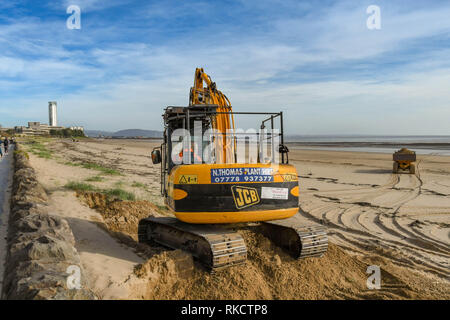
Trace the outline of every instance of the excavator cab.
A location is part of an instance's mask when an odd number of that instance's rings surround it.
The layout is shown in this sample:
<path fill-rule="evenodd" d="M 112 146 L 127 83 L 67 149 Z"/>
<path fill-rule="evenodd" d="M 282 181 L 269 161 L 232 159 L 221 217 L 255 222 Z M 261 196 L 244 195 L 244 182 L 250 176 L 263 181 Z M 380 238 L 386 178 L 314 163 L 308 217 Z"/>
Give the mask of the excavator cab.
<path fill-rule="evenodd" d="M 238 133 L 235 129 L 224 132 L 212 131 L 212 124 L 219 111 L 216 105 L 202 105 L 185 107 L 168 107 L 163 115 L 165 124 L 164 141 L 160 148 L 163 152 L 163 160 L 161 174 L 161 192 L 168 206 L 179 220 L 189 223 L 229 223 L 262 221 L 289 218 L 298 212 L 298 183 L 297 172 L 294 166 L 288 164 L 287 149 L 283 144 L 282 113 L 252 113 L 252 118 L 258 115 L 266 117 L 258 127 L 265 130 Z M 228 112 L 229 117 L 248 113 Z M 281 131 L 275 131 L 275 122 L 278 120 Z"/>

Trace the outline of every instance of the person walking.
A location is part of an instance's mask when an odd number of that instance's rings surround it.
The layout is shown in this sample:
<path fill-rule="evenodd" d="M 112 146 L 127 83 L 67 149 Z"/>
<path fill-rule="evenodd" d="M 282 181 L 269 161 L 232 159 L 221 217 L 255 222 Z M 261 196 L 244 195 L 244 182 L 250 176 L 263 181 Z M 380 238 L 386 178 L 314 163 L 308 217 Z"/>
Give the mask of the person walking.
<path fill-rule="evenodd" d="M 4 157 L 3 156 L 2 146 L 3 142 L 0 138 L 0 158 Z"/>
<path fill-rule="evenodd" d="M 9 141 L 7 137 L 4 139 L 3 145 L 4 143 L 5 154 L 8 154 L 8 151 Z"/>

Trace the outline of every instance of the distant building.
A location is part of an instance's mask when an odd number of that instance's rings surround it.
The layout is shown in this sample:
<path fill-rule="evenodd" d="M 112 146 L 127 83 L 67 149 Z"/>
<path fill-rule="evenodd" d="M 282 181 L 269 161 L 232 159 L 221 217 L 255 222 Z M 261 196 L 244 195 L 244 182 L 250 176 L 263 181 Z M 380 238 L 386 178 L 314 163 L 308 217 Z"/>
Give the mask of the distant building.
<path fill-rule="evenodd" d="M 73 130 L 79 130 L 84 132 L 84 127 L 80 126 L 71 126 L 70 129 Z"/>
<path fill-rule="evenodd" d="M 21 135 L 28 136 L 45 135 L 49 135 L 51 130 L 62 130 L 67 128 L 57 125 L 57 102 L 51 100 L 48 107 L 49 111 L 49 124 L 43 124 L 39 122 L 28 122 L 28 127 L 22 126 L 16 126 L 14 129 L 17 135 Z M 73 126 L 68 129 L 75 130 L 80 130 L 84 132 L 84 127 L 80 126 Z"/>
<path fill-rule="evenodd" d="M 28 128 L 35 130 L 45 129 L 49 127 L 49 126 L 45 124 L 41 124 L 40 122 L 28 122 Z"/>
<path fill-rule="evenodd" d="M 57 102 L 55 101 L 50 101 L 49 104 L 49 125 L 52 127 L 57 127 Z"/>
<path fill-rule="evenodd" d="M 14 129 L 17 134 L 26 135 L 48 135 L 50 134 L 50 130 L 54 129 L 55 130 L 59 130 L 64 129 L 64 127 L 50 126 L 47 124 L 42 124 L 39 122 L 28 122 L 28 127 L 22 126 L 16 126 Z"/>

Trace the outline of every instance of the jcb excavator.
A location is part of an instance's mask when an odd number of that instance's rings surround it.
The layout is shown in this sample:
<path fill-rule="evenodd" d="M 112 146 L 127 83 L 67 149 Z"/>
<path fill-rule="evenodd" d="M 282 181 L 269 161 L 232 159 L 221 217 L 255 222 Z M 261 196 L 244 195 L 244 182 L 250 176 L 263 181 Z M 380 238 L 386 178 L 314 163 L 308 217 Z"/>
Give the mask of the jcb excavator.
<path fill-rule="evenodd" d="M 299 212 L 298 198 L 299 194 L 298 177 L 295 167 L 288 164 L 288 149 L 283 142 L 283 113 L 243 112 L 233 112 L 230 102 L 211 79 L 200 67 L 195 70 L 194 85 L 190 90 L 189 107 L 167 107 L 163 116 L 165 126 L 163 143 L 152 151 L 153 164 L 161 163 L 161 192 L 167 206 L 177 217 L 150 217 L 140 221 L 138 235 L 141 243 L 155 242 L 170 248 L 188 251 L 209 269 L 213 271 L 246 262 L 247 254 L 246 244 L 237 230 L 252 226 L 296 258 L 323 256 L 327 249 L 328 241 L 325 227 L 314 223 L 303 224 L 291 217 Z M 244 141 L 235 128 L 234 115 L 267 116 L 261 124 L 261 131 L 253 136 L 258 154 L 251 160 L 247 155 L 242 162 L 242 153 L 249 154 L 250 147 L 239 149 L 240 142 Z M 275 125 L 279 120 L 280 130 L 276 134 Z M 269 123 L 271 134 L 264 131 Z"/>

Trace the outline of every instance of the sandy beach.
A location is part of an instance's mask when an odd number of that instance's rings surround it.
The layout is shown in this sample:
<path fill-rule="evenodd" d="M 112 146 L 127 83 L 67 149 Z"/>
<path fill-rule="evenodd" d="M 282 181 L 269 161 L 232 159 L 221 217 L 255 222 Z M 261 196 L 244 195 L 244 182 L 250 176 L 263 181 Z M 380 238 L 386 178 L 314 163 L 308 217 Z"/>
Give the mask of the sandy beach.
<path fill-rule="evenodd" d="M 76 246 L 92 288 L 100 298 L 165 299 L 346 299 L 380 298 L 385 299 L 450 299 L 449 265 L 450 251 L 450 156 L 418 155 L 416 174 L 392 174 L 392 155 L 386 154 L 294 149 L 289 155 L 290 162 L 296 166 L 300 181 L 300 211 L 296 219 L 320 222 L 328 227 L 331 245 L 327 254 L 321 258 L 311 258 L 299 261 L 292 259 L 260 236 L 244 230 L 243 234 L 249 248 L 249 260 L 245 266 L 233 268 L 213 276 L 208 274 L 183 253 L 158 247 L 146 249 L 136 243 L 137 220 L 150 215 L 171 215 L 164 209 L 160 191 L 159 166 L 152 165 L 149 154 L 158 141 L 84 139 L 78 142 L 54 139 L 43 142 L 50 155 L 46 157 L 30 152 L 31 163 L 50 197 L 49 212 L 67 218 L 76 239 Z M 108 203 L 100 195 L 87 196 L 68 189 L 67 185 L 74 182 L 87 184 L 99 190 L 120 189 L 136 195 L 135 201 Z M 370 265 L 379 265 L 382 271 L 382 290 L 367 290 L 365 269 Z"/>
<path fill-rule="evenodd" d="M 305 215 L 328 226 L 333 242 L 357 254 L 364 254 L 368 247 L 373 247 L 384 256 L 402 265 L 407 265 L 419 270 L 446 278 L 449 274 L 450 188 L 450 157 L 428 156 L 418 156 L 418 171 L 416 175 L 404 174 L 391 174 L 392 155 L 384 154 L 299 150 L 293 153 L 292 160 L 299 172 L 301 189 L 300 203 Z"/>

